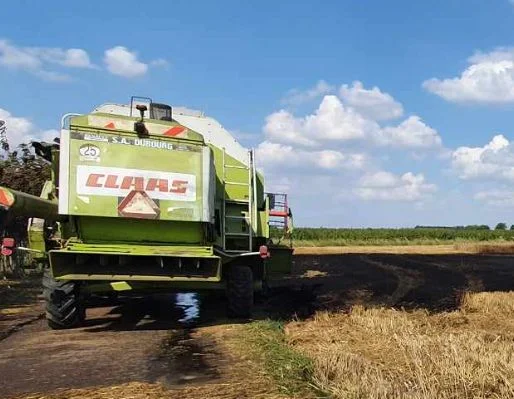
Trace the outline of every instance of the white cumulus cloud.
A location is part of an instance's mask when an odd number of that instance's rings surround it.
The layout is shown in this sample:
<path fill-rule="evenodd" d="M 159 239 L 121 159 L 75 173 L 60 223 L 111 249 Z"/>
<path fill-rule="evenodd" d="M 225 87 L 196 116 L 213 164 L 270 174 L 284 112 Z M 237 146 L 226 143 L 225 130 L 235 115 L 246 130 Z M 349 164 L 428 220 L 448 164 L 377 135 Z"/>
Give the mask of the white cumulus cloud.
<path fill-rule="evenodd" d="M 403 114 L 403 106 L 390 95 L 376 87 L 366 88 L 362 82 L 356 81 L 349 85 L 342 85 L 338 94 L 324 94 L 318 106 L 312 112 L 304 114 L 283 109 L 268 115 L 263 128 L 264 140 L 257 148 L 257 163 L 265 169 L 268 181 L 276 182 L 281 178 L 286 179 L 289 187 L 304 200 L 312 195 L 304 192 L 307 182 L 312 181 L 326 191 L 326 196 L 318 199 L 321 203 L 328 204 L 343 198 L 358 202 L 362 200 L 410 202 L 416 206 L 433 195 L 438 186 L 427 181 L 422 173 L 407 172 L 399 175 L 382 170 L 381 162 L 390 162 L 387 151 L 391 149 L 423 153 L 430 150 L 443 151 L 442 140 L 438 132 L 415 114 L 395 124 L 383 126 L 384 121 L 400 118 Z M 324 91 L 320 83 L 301 99 L 314 98 Z M 313 90 L 319 86 L 321 90 Z"/>
<path fill-rule="evenodd" d="M 442 139 L 436 130 L 427 125 L 417 116 L 411 116 L 396 127 L 387 127 L 382 130 L 379 140 L 383 142 L 383 144 L 406 148 L 419 149 L 438 148 L 442 146 Z"/>
<path fill-rule="evenodd" d="M 291 90 L 282 98 L 281 103 L 285 105 L 299 105 L 313 100 L 326 94 L 330 93 L 334 91 L 334 87 L 323 80 L 319 80 L 315 86 L 306 90 L 294 89 Z"/>
<path fill-rule="evenodd" d="M 123 46 L 118 46 L 108 49 L 104 53 L 104 62 L 109 72 L 115 75 L 127 78 L 134 78 L 145 75 L 148 71 L 150 67 L 168 67 L 169 64 L 167 60 L 160 58 L 153 60 L 146 63 L 138 59 L 138 54 L 134 51 L 132 51 Z"/>
<path fill-rule="evenodd" d="M 75 48 L 67 49 L 38 47 L 25 48 L 27 53 L 32 55 L 45 63 L 59 65 L 72 68 L 96 68 L 91 62 L 88 53 L 84 50 Z"/>
<path fill-rule="evenodd" d="M 408 172 L 400 176 L 394 174 L 386 171 L 380 171 L 364 175 L 360 180 L 358 185 L 354 190 L 354 194 L 358 197 L 364 200 L 397 201 L 404 201 L 409 202 L 422 200 L 429 196 L 437 190 L 436 184 L 427 183 L 423 174 L 415 174 Z"/>
<path fill-rule="evenodd" d="M 81 69 L 101 69 L 92 62 L 87 51 L 80 48 L 73 48 L 65 49 L 57 47 L 25 47 L 17 46 L 4 39 L 0 39 L 0 66 L 15 70 L 22 70 L 46 80 L 55 81 L 71 81 L 71 76 L 62 70 Z M 117 46 L 104 51 L 104 61 L 107 69 L 110 73 L 127 78 L 132 78 L 145 75 L 150 67 L 166 67 L 170 64 L 163 58 L 154 59 L 146 63 L 139 60 L 137 53 L 122 46 Z"/>
<path fill-rule="evenodd" d="M 322 100 L 316 111 L 312 114 L 302 117 L 296 117 L 286 110 L 282 110 L 269 115 L 266 119 L 264 130 L 267 138 L 273 141 L 308 146 L 315 146 L 321 141 L 345 141 L 359 139 L 363 139 L 367 136 L 379 130 L 379 126 L 373 121 L 366 119 L 353 109 L 344 106 L 340 100 L 335 96 L 331 95 L 327 95 Z"/>
<path fill-rule="evenodd" d="M 329 95 L 324 97 L 315 113 L 304 118 L 304 129 L 307 134 L 314 134 L 317 138 L 325 140 L 344 140 L 363 139 L 369 134 L 374 132 L 379 126 L 374 122 L 365 118 L 352 108 L 345 107 L 337 97 L 332 95 Z"/>
<path fill-rule="evenodd" d="M 132 78 L 144 75 L 148 72 L 148 64 L 142 62 L 138 60 L 137 53 L 133 52 L 122 46 L 117 46 L 105 51 L 104 57 L 104 61 L 110 73 L 127 78 Z"/>
<path fill-rule="evenodd" d="M 316 146 L 316 138 L 305 135 L 304 128 L 304 122 L 301 118 L 297 118 L 289 112 L 285 110 L 281 110 L 266 117 L 265 125 L 263 129 L 268 139 L 281 143 L 293 143 L 297 145 L 310 146 Z"/>
<path fill-rule="evenodd" d="M 339 91 L 339 95 L 345 104 L 353 108 L 367 118 L 378 121 L 384 120 L 397 119 L 403 115 L 403 106 L 393 98 L 390 94 L 383 92 L 376 86 L 369 89 L 364 88 L 363 83 L 359 81 L 356 81 L 350 86 L 346 84 L 342 85 Z"/>
<path fill-rule="evenodd" d="M 6 40 L 0 40 L 0 63 L 1 65 L 16 69 L 17 68 L 31 70 L 39 70 L 42 66 L 42 60 L 31 52 L 28 48 L 19 48 L 11 44 Z"/>
<path fill-rule="evenodd" d="M 65 81 L 71 79 L 68 75 L 59 71 L 53 70 L 52 67 L 56 65 L 67 68 L 97 68 L 91 62 L 88 54 L 85 50 L 77 48 L 64 49 L 53 47 L 21 47 L 13 44 L 7 40 L 0 39 L 0 65 L 12 69 L 23 70 L 46 80 L 61 81 Z"/>
<path fill-rule="evenodd" d="M 397 176 L 390 172 L 384 171 L 378 171 L 378 172 L 366 174 L 360 180 L 360 186 L 366 188 L 391 188 L 397 186 L 399 179 Z"/>
<path fill-rule="evenodd" d="M 337 97 L 333 95 L 327 95 L 322 99 L 318 108 L 311 114 L 304 116 L 296 116 L 286 110 L 281 110 L 268 116 L 263 130 L 269 141 L 309 147 L 334 146 L 350 141 L 363 143 L 367 146 L 387 146 L 418 150 L 436 148 L 440 149 L 442 145 L 442 139 L 436 130 L 426 124 L 417 116 L 411 116 L 397 126 L 381 127 L 377 121 L 368 118 L 352 107 L 346 105 Z"/>
<path fill-rule="evenodd" d="M 92 68 L 95 66 L 91 62 L 88 54 L 85 50 L 81 49 L 69 49 L 64 52 L 64 56 L 62 64 L 69 67 L 82 68 Z"/>
<path fill-rule="evenodd" d="M 452 167 L 461 179 L 466 180 L 476 179 L 479 180 L 505 180 L 514 181 L 514 148 L 507 138 L 502 135 L 495 135 L 491 141 L 482 147 L 469 147 L 463 146 L 456 149 L 452 154 Z"/>
<path fill-rule="evenodd" d="M 514 207 L 514 191 L 510 190 L 502 189 L 495 189 L 491 190 L 485 190 L 475 193 L 474 198 L 479 201 L 484 203 L 490 206 L 501 207 Z"/>
<path fill-rule="evenodd" d="M 29 142 L 32 140 L 40 140 L 50 142 L 56 137 L 59 137 L 59 131 L 51 129 L 49 130 L 43 130 L 37 127 L 30 119 L 13 115 L 7 110 L 0 108 L 0 120 L 5 121 L 6 132 L 8 141 L 11 149 L 15 149 L 20 144 Z"/>
<path fill-rule="evenodd" d="M 256 148 L 256 156 L 259 164 L 269 168 L 273 168 L 277 167 L 298 169 L 310 169 L 314 168 L 327 170 L 346 169 L 362 169 L 366 163 L 367 159 L 364 154 L 356 153 L 344 153 L 339 151 L 327 150 L 313 151 L 295 148 L 293 146 L 264 141 Z"/>
<path fill-rule="evenodd" d="M 427 90 L 449 101 L 458 102 L 491 103 L 489 104 L 514 102 L 514 47 L 508 48 L 500 48 L 488 53 L 483 53 L 479 52 L 468 59 L 469 65 L 458 77 L 443 79 L 433 78 L 428 80 L 423 83 L 423 87 Z"/>

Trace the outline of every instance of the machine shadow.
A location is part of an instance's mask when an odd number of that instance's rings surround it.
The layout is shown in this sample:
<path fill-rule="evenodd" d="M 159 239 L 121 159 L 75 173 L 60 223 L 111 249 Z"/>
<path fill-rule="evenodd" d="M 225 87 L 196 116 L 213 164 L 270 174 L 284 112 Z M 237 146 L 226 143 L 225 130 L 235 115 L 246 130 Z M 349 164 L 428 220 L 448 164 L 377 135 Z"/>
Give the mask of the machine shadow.
<path fill-rule="evenodd" d="M 368 306 L 384 306 L 407 309 L 425 309 L 431 312 L 452 311 L 460 306 L 462 295 L 466 292 L 495 291 L 505 291 L 514 289 L 514 256 L 506 255 L 435 255 L 346 254 L 342 255 L 301 255 L 295 256 L 292 276 L 286 279 L 271 280 L 269 290 L 257 295 L 254 319 L 271 319 L 284 320 L 309 318 L 317 311 L 344 311 L 356 304 Z M 248 321 L 227 319 L 225 314 L 226 302 L 221 294 L 203 294 L 186 293 L 182 294 L 164 294 L 143 298 L 123 298 L 105 315 L 88 318 L 85 327 L 89 332 L 112 330 L 169 330 Z"/>
<path fill-rule="evenodd" d="M 88 316 L 83 326 L 88 332 L 117 331 L 158 330 L 170 330 L 181 329 L 190 324 L 199 311 L 199 305 L 197 297 L 191 293 L 181 294 L 191 297 L 189 303 L 181 303 L 180 294 L 170 293 L 139 297 L 128 296 L 114 299 L 103 298 L 101 299 L 95 298 L 92 306 L 88 306 Z"/>

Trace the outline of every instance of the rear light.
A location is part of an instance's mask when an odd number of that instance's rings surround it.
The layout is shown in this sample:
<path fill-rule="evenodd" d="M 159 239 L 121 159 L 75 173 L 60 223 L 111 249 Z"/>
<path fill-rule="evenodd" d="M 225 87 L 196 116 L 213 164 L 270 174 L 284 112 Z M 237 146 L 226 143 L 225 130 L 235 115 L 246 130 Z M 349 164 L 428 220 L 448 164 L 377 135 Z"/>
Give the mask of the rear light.
<path fill-rule="evenodd" d="M 13 250 L 9 248 L 3 247 L 2 247 L 1 251 L 1 255 L 6 256 L 11 256 L 13 254 Z"/>
<path fill-rule="evenodd" d="M 261 245 L 259 249 L 259 256 L 263 259 L 267 259 L 271 257 L 270 253 L 269 252 L 268 247 L 265 245 Z"/>
<path fill-rule="evenodd" d="M 10 237 L 6 237 L 2 239 L 1 254 L 4 256 L 12 256 L 15 245 L 15 239 Z"/>
<path fill-rule="evenodd" d="M 2 246 L 7 247 L 13 248 L 15 245 L 15 240 L 14 238 L 6 237 L 2 239 Z"/>

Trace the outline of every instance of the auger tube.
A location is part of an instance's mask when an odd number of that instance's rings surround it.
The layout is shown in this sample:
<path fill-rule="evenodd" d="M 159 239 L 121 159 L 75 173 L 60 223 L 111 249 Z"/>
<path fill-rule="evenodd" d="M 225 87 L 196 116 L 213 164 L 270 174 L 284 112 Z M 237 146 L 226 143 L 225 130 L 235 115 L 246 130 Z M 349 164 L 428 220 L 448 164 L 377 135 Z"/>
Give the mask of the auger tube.
<path fill-rule="evenodd" d="M 3 187 L 0 187 L 0 209 L 15 216 L 24 216 L 52 220 L 59 220 L 58 208 L 58 204 L 54 202 L 36 196 Z"/>

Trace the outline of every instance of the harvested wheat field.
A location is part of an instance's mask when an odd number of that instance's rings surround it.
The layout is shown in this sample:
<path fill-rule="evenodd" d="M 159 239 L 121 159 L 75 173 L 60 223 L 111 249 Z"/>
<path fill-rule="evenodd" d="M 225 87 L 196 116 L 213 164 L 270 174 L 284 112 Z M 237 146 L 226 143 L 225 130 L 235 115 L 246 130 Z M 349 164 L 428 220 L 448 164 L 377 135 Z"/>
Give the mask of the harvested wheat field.
<path fill-rule="evenodd" d="M 470 254 L 510 254 L 514 253 L 514 245 L 510 242 L 491 242 L 487 243 L 473 242 L 464 242 L 462 243 L 436 244 L 404 245 L 356 245 L 334 246 L 299 246 L 295 247 L 295 254 L 300 255 L 317 255 L 340 254 L 408 254 L 431 255 Z"/>
<path fill-rule="evenodd" d="M 160 294 L 145 298 L 127 297 L 112 301 L 106 299 L 91 303 L 84 326 L 76 329 L 57 331 L 47 329 L 33 284 L 0 284 L 0 296 L 4 299 L 0 309 L 0 398 L 89 398 L 93 399 L 122 398 L 144 399 L 173 398 L 261 399 L 330 397 L 339 398 L 405 399 L 438 398 L 514 398 L 514 294 L 514 256 L 503 254 L 450 254 L 388 253 L 384 247 L 374 253 L 299 255 L 294 256 L 294 274 L 285 286 L 272 287 L 269 292 L 258 296 L 253 320 L 235 324 L 225 317 L 225 301 L 220 295 Z"/>
<path fill-rule="evenodd" d="M 370 398 L 375 399 L 400 398 L 514 398 L 514 293 L 491 292 L 487 293 L 465 294 L 459 309 L 454 311 L 432 314 L 425 310 L 402 311 L 384 307 L 367 307 L 355 304 L 348 312 L 331 313 L 322 311 L 307 321 L 290 323 L 286 329 L 288 342 L 297 350 L 313 359 L 314 366 L 313 381 L 322 389 L 337 398 Z"/>

